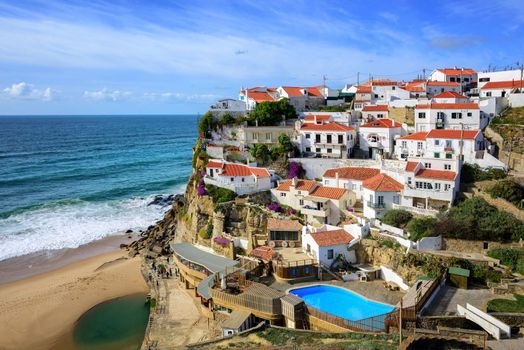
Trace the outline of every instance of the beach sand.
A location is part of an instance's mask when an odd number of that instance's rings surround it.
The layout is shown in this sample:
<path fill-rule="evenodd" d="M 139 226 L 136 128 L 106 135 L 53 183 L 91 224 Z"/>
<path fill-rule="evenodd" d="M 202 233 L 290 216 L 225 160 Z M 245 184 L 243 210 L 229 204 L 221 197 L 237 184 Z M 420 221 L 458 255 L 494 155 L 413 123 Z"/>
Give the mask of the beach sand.
<path fill-rule="evenodd" d="M 124 251 L 115 251 L 111 251 L 71 263 L 69 259 L 78 260 L 78 254 L 72 254 L 70 258 L 58 259 L 43 269 L 46 270 L 61 266 L 57 269 L 20 280 L 0 285 L 0 349 L 52 349 L 60 340 L 71 334 L 74 324 L 82 314 L 97 304 L 114 298 L 137 293 L 147 293 L 149 290 L 140 273 L 141 258 L 129 259 Z M 16 266 L 8 265 L 13 275 Z M 2 268 L 5 272 L 6 263 Z"/>

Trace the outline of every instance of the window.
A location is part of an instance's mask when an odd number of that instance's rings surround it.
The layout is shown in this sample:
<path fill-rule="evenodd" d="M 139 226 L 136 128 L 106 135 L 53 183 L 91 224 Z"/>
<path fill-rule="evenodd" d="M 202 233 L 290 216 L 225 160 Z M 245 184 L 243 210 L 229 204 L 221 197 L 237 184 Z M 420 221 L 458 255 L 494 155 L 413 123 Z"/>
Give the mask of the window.
<path fill-rule="evenodd" d="M 465 82 L 469 82 L 470 79 L 468 77 L 464 77 L 463 80 Z"/>
<path fill-rule="evenodd" d="M 425 163 L 424 166 L 425 164 L 425 168 L 430 169 L 431 169 L 431 163 Z"/>
<path fill-rule="evenodd" d="M 417 142 L 417 150 L 422 150 L 423 148 L 423 142 Z"/>
<path fill-rule="evenodd" d="M 402 141 L 401 146 L 403 148 L 407 148 L 407 141 Z"/>
<path fill-rule="evenodd" d="M 304 200 L 302 199 L 299 200 L 299 205 L 302 206 L 304 205 Z"/>
<path fill-rule="evenodd" d="M 316 143 L 320 143 L 321 141 L 321 136 L 320 134 L 316 134 L 315 137 L 315 141 Z"/>
<path fill-rule="evenodd" d="M 418 118 L 423 119 L 427 118 L 426 117 L 426 113 L 424 112 L 419 112 L 418 114 Z"/>
<path fill-rule="evenodd" d="M 328 148 L 327 151 L 327 153 L 332 153 L 332 149 L 330 148 Z"/>
<path fill-rule="evenodd" d="M 332 143 L 332 135 L 329 135 L 328 133 L 327 138 L 327 143 Z"/>
<path fill-rule="evenodd" d="M 467 112 L 467 116 L 470 117 L 472 117 L 472 112 Z"/>
<path fill-rule="evenodd" d="M 488 77 L 483 77 L 485 78 L 481 78 L 480 77 L 479 82 L 489 82 L 490 80 L 490 78 Z"/>
<path fill-rule="evenodd" d="M 384 205 L 384 196 L 378 196 L 377 199 L 377 203 L 380 205 L 378 206 L 383 205 Z"/>
<path fill-rule="evenodd" d="M 307 152 L 311 152 L 311 147 L 306 147 L 305 150 Z"/>
<path fill-rule="evenodd" d="M 445 184 L 444 190 L 447 191 L 451 188 L 451 185 L 447 184 Z"/>
<path fill-rule="evenodd" d="M 411 185 L 412 183 L 412 178 L 410 177 L 409 176 L 407 181 L 408 185 Z"/>
<path fill-rule="evenodd" d="M 438 152 L 434 152 L 434 158 L 440 158 L 440 153 Z"/>
<path fill-rule="evenodd" d="M 377 98 L 380 96 L 377 94 L 375 94 L 374 97 Z"/>
<path fill-rule="evenodd" d="M 440 140 L 436 139 L 434 142 L 435 146 L 439 146 L 440 142 Z"/>
<path fill-rule="evenodd" d="M 317 147 L 316 149 L 316 153 L 320 153 L 321 151 L 321 149 Z"/>
<path fill-rule="evenodd" d="M 487 93 L 486 91 L 486 96 L 489 97 L 493 96 L 492 95 L 492 92 L 488 91 Z"/>
<path fill-rule="evenodd" d="M 254 132 L 253 134 L 252 132 L 252 138 L 253 140 L 257 140 L 258 138 L 258 133 Z"/>
<path fill-rule="evenodd" d="M 380 119 L 384 118 L 384 115 L 382 114 L 377 114 L 377 118 Z"/>
<path fill-rule="evenodd" d="M 396 196 L 393 196 L 393 203 L 396 204 L 400 204 L 400 197 L 398 195 L 394 195 Z"/>
<path fill-rule="evenodd" d="M 245 178 L 243 176 L 241 180 L 243 182 L 245 182 Z"/>
<path fill-rule="evenodd" d="M 355 191 L 357 186 L 356 184 L 352 184 L 352 190 Z"/>
<path fill-rule="evenodd" d="M 446 159 L 452 159 L 452 153 L 446 153 Z"/>
<path fill-rule="evenodd" d="M 271 141 L 272 139 L 272 134 L 270 133 L 266 133 L 266 140 L 267 140 Z"/>
<path fill-rule="evenodd" d="M 341 144 L 344 142 L 344 135 L 338 135 L 338 143 Z"/>
<path fill-rule="evenodd" d="M 444 164 L 444 169 L 447 170 L 451 170 L 451 165 L 449 164 Z"/>
<path fill-rule="evenodd" d="M 445 147 L 449 148 L 452 147 L 452 141 L 450 140 L 446 140 L 445 143 Z"/>
<path fill-rule="evenodd" d="M 333 259 L 334 255 L 334 253 L 333 249 L 328 249 L 327 254 L 327 259 L 329 260 Z"/>
<path fill-rule="evenodd" d="M 455 82 L 455 77 L 450 77 L 450 82 Z"/>
<path fill-rule="evenodd" d="M 285 192 L 281 192 L 280 195 L 282 197 L 286 197 L 286 193 Z"/>
<path fill-rule="evenodd" d="M 455 112 L 451 113 L 452 120 L 453 119 L 462 119 L 462 113 L 458 112 Z"/>
<path fill-rule="evenodd" d="M 311 248 L 309 242 L 306 247 L 306 252 L 309 252 L 307 253 L 311 252 Z"/>
<path fill-rule="evenodd" d="M 441 188 L 441 184 L 439 183 L 435 183 L 435 188 L 436 190 L 440 190 Z"/>
<path fill-rule="evenodd" d="M 306 139 L 310 139 L 311 134 L 307 133 L 306 132 L 305 137 Z"/>

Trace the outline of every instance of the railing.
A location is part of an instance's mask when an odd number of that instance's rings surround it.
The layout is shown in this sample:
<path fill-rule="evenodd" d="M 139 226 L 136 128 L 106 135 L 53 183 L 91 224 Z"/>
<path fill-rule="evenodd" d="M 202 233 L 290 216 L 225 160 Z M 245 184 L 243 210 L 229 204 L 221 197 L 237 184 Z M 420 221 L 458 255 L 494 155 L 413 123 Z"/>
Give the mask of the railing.
<path fill-rule="evenodd" d="M 317 275 L 317 268 L 316 261 L 312 259 L 303 259 L 305 260 L 291 261 L 273 261 L 273 271 L 278 277 L 286 279 L 312 277 Z"/>
<path fill-rule="evenodd" d="M 304 207 L 302 208 L 301 209 L 301 213 L 304 215 L 311 215 L 321 217 L 327 217 L 329 214 L 329 207 L 319 208 L 321 209 Z"/>
<path fill-rule="evenodd" d="M 211 292 L 212 297 L 215 304 L 222 305 L 228 307 L 240 307 L 252 311 L 258 311 L 278 318 L 281 313 L 281 303 L 280 298 L 273 298 L 262 295 L 257 295 L 241 293 L 236 295 L 216 289 L 212 289 Z"/>
<path fill-rule="evenodd" d="M 385 208 L 385 203 L 376 203 L 368 201 L 367 202 L 367 206 L 371 208 L 379 209 L 381 208 Z"/>
<path fill-rule="evenodd" d="M 305 307 L 306 313 L 314 317 L 339 327 L 358 332 L 381 333 L 388 332 L 389 327 L 398 327 L 398 310 L 396 309 L 388 313 L 379 315 L 356 321 L 352 321 L 312 307 L 306 304 Z"/>

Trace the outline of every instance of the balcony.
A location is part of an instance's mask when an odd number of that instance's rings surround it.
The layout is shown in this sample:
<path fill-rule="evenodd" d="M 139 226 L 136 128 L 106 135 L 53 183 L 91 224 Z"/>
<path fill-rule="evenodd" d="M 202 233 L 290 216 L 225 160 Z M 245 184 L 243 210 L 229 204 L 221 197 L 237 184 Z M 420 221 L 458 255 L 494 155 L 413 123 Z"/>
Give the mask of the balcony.
<path fill-rule="evenodd" d="M 444 127 L 444 121 L 441 119 L 437 119 L 436 124 L 436 128 L 439 129 L 443 129 Z"/>
<path fill-rule="evenodd" d="M 417 188 L 405 186 L 401 194 L 406 197 L 430 198 L 433 199 L 447 201 L 451 201 L 453 197 L 453 192 L 451 189 L 447 191 L 441 190 Z"/>
<path fill-rule="evenodd" d="M 381 142 L 377 140 L 369 139 L 367 140 L 368 146 L 368 147 L 379 148 L 384 148 Z"/>
<path fill-rule="evenodd" d="M 431 209 L 424 209 L 415 207 L 399 205 L 400 204 L 394 204 L 392 205 L 393 209 L 400 209 L 405 210 L 417 215 L 427 216 L 431 216 L 435 217 L 439 212 L 439 211 Z"/>
<path fill-rule="evenodd" d="M 305 206 L 301 208 L 301 213 L 305 215 L 309 215 L 317 217 L 328 217 L 330 213 L 330 209 L 327 206 L 323 208 L 318 209 L 314 207 L 309 206 Z"/>
<path fill-rule="evenodd" d="M 369 207 L 375 209 L 385 209 L 385 203 L 376 203 L 368 201 L 367 200 L 366 205 Z"/>

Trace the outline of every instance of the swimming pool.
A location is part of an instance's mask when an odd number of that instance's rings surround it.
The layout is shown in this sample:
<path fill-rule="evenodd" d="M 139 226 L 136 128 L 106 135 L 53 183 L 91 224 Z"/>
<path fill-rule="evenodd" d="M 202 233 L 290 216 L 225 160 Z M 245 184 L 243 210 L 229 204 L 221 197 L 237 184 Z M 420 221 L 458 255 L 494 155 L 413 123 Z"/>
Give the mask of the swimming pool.
<path fill-rule="evenodd" d="M 395 307 L 368 299 L 346 289 L 338 287 L 326 285 L 315 285 L 301 288 L 295 288 L 288 291 L 293 294 L 303 299 L 306 304 L 318 309 L 349 320 L 355 321 L 391 312 Z"/>

